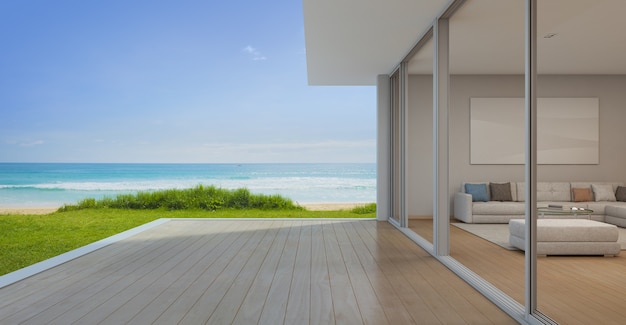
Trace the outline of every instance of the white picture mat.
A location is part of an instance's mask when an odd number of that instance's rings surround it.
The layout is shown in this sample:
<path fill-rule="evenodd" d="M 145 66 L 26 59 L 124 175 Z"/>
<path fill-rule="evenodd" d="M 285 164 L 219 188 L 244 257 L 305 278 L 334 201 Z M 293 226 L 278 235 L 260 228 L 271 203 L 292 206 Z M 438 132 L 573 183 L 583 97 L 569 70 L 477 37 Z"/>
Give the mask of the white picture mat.
<path fill-rule="evenodd" d="M 539 164 L 599 164 L 599 98 L 538 98 L 537 119 L 538 155 L 537 159 Z M 524 98 L 470 98 L 470 164 L 524 164 L 525 146 Z"/>

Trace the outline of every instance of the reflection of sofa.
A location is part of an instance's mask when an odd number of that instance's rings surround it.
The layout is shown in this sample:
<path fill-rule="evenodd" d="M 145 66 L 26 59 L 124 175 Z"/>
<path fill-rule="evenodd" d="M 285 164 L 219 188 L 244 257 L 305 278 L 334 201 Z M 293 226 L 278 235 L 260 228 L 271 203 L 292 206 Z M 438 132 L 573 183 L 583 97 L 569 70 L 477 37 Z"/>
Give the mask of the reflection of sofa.
<path fill-rule="evenodd" d="M 622 182 L 537 182 L 537 195 L 538 207 L 546 207 L 550 205 L 562 206 L 564 210 L 574 207 L 594 210 L 589 219 L 613 224 L 622 227 L 626 227 L 626 188 Z M 519 219 L 524 218 L 525 210 L 525 182 L 483 182 L 463 183 L 459 192 L 455 193 L 454 200 L 454 218 L 467 223 L 508 223 L 510 219 Z M 569 215 L 550 215 L 545 218 L 575 218 L 574 214 Z M 577 216 L 587 218 L 586 214 Z"/>

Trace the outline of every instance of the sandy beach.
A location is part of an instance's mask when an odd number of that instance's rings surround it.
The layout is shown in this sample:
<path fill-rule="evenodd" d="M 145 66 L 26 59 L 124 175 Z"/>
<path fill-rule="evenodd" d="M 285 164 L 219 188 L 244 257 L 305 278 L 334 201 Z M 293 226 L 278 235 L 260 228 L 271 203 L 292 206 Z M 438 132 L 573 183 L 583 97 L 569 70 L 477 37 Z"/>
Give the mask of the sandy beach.
<path fill-rule="evenodd" d="M 58 210 L 59 207 L 0 207 L 0 215 L 13 214 L 36 215 L 40 215 L 52 213 Z M 300 205 L 304 207 L 309 210 L 316 211 L 348 210 L 353 208 L 359 206 L 365 205 L 365 203 L 301 203 Z"/>
<path fill-rule="evenodd" d="M 0 207 L 0 215 L 7 214 L 21 214 L 40 215 L 52 213 L 58 210 L 59 207 Z"/>
<path fill-rule="evenodd" d="M 316 211 L 322 211 L 343 210 L 348 210 L 358 206 L 366 205 L 366 203 L 300 203 L 299 205 L 304 207 L 309 210 Z"/>

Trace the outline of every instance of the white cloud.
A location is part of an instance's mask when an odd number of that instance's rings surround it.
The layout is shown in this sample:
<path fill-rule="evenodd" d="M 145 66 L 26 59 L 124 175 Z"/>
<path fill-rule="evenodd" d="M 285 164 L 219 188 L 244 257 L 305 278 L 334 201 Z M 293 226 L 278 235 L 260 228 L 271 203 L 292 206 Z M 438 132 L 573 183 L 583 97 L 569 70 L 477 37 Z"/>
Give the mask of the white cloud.
<path fill-rule="evenodd" d="M 44 144 L 44 140 L 38 140 L 32 141 L 24 139 L 6 139 L 5 138 L 4 143 L 10 146 L 27 147 L 32 147 Z"/>
<path fill-rule="evenodd" d="M 360 141 L 326 141 L 302 143 L 234 143 L 226 144 L 222 143 L 204 144 L 204 147 L 215 149 L 244 150 L 246 151 L 251 150 L 296 150 L 319 149 L 349 149 L 375 147 L 377 142 L 374 140 L 362 140 Z"/>
<path fill-rule="evenodd" d="M 194 150 L 194 155 L 213 162 L 266 163 L 273 163 L 280 162 L 287 163 L 310 162 L 330 162 L 334 163 L 341 162 L 373 162 L 376 158 L 376 140 L 364 140 L 362 141 L 328 141 L 306 142 L 299 143 L 293 142 L 265 143 L 206 143 Z"/>
<path fill-rule="evenodd" d="M 42 140 L 38 140 L 34 141 L 28 142 L 23 142 L 19 144 L 20 146 L 25 147 L 30 147 L 38 145 L 40 145 L 44 144 L 44 141 Z"/>
<path fill-rule="evenodd" d="M 252 60 L 257 61 L 262 60 L 266 60 L 267 58 L 260 52 L 255 48 L 250 45 L 248 45 L 242 50 L 247 53 L 248 53 L 252 56 Z"/>

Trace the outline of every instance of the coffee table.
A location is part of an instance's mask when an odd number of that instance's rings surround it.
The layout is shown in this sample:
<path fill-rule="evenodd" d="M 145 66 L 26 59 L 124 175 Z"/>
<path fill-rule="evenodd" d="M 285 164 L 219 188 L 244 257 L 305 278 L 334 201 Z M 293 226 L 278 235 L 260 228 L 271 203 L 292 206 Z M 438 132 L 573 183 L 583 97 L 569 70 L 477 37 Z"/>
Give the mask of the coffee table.
<path fill-rule="evenodd" d="M 561 208 L 541 207 L 537 207 L 537 211 L 540 215 L 541 218 L 545 218 L 546 215 L 573 215 L 577 219 L 579 215 L 586 215 L 587 219 L 591 219 L 591 215 L 594 211 L 590 209 L 582 208 Z"/>

